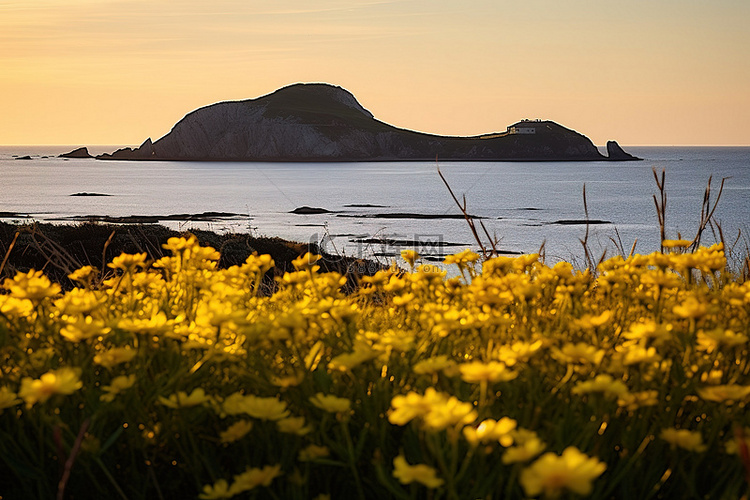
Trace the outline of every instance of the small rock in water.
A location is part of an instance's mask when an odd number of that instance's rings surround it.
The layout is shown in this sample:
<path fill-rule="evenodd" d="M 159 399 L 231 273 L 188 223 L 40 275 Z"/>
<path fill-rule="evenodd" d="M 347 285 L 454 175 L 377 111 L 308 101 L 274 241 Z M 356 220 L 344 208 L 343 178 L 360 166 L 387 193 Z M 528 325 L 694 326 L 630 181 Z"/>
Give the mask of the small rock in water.
<path fill-rule="evenodd" d="M 288 213 L 293 213 L 295 214 L 304 215 L 321 214 L 330 213 L 332 212 L 324 208 L 316 207 L 303 206 L 294 209 Z"/>

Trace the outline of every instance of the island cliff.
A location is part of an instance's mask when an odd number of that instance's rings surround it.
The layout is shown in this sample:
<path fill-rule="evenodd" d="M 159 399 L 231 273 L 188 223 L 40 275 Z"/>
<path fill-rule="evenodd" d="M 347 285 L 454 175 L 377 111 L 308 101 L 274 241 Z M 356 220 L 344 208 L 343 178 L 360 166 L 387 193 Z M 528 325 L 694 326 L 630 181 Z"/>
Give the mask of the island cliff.
<path fill-rule="evenodd" d="M 190 160 L 213 161 L 367 161 L 400 160 L 496 160 L 554 161 L 607 160 L 587 137 L 550 121 L 522 121 L 508 127 L 506 131 L 470 137 L 457 137 L 434 135 L 398 128 L 377 120 L 347 90 L 328 84 L 294 84 L 257 99 L 218 103 L 195 110 L 179 121 L 167 135 L 152 143 L 150 138 L 136 149 L 127 148 L 96 157 L 105 160 Z"/>
<path fill-rule="evenodd" d="M 70 152 L 58 155 L 59 158 L 93 158 L 86 147 L 81 147 L 70 151 Z"/>

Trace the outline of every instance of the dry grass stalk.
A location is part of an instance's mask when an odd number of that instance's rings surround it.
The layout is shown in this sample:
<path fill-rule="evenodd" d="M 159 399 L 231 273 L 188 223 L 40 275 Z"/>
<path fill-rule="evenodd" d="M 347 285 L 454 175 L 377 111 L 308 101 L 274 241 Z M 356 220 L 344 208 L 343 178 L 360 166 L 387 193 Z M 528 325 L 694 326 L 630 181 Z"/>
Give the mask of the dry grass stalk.
<path fill-rule="evenodd" d="M 586 187 L 585 182 L 583 185 L 583 201 L 586 225 L 585 226 L 585 231 L 584 238 L 579 240 L 582 245 L 584 252 L 585 259 L 587 268 L 593 271 L 595 268 L 591 254 L 588 244 L 589 236 L 590 232 L 589 213 L 587 204 Z"/>
<path fill-rule="evenodd" d="M 657 195 L 653 195 L 653 199 L 655 204 L 660 230 L 660 251 L 663 252 L 664 248 L 662 243 L 666 238 L 666 211 L 667 197 L 665 189 L 665 171 L 663 168 L 660 177 L 654 167 L 652 170 L 660 196 L 657 200 Z"/>
<path fill-rule="evenodd" d="M 469 227 L 476 242 L 480 248 L 483 258 L 486 259 L 500 255 L 497 246 L 499 242 L 497 237 L 492 238 L 481 220 L 480 224 L 489 244 L 485 244 L 479 234 L 473 216 L 468 213 L 466 198 L 463 194 L 463 204 L 459 201 L 440 169 L 439 165 L 437 165 L 437 171 L 441 179 L 447 188 L 454 201 L 463 215 Z"/>
<path fill-rule="evenodd" d="M 83 266 L 81 262 L 67 251 L 63 246 L 49 238 L 35 225 L 29 231 L 37 251 L 45 258 L 46 262 L 43 268 L 46 268 L 48 264 L 51 264 L 67 274 L 69 274 Z"/>
<path fill-rule="evenodd" d="M 90 419 L 85 419 L 81 426 L 69 455 L 65 461 L 62 475 L 58 485 L 57 496 L 57 500 L 63 500 L 65 497 L 65 490 L 71 474 L 72 468 L 90 423 Z"/>
<path fill-rule="evenodd" d="M 696 250 L 700 245 L 702 235 L 706 228 L 706 227 L 710 226 L 713 231 L 714 225 L 713 218 L 723 191 L 724 185 L 727 178 L 722 178 L 719 191 L 713 203 L 711 201 L 711 186 L 712 176 L 710 176 L 708 180 L 704 195 L 701 211 L 700 220 L 698 230 L 691 246 L 691 250 Z"/>
<path fill-rule="evenodd" d="M 3 270 L 9 258 L 10 254 L 13 249 L 18 238 L 20 234 L 20 231 L 16 231 L 13 239 L 9 246 L 7 251 L 6 252 L 2 262 L 0 265 L 0 275 L 2 275 Z"/>
<path fill-rule="evenodd" d="M 541 244 L 539 250 L 538 249 L 537 253 L 539 256 L 540 262 L 545 263 L 546 263 L 546 239 L 544 239 Z"/>

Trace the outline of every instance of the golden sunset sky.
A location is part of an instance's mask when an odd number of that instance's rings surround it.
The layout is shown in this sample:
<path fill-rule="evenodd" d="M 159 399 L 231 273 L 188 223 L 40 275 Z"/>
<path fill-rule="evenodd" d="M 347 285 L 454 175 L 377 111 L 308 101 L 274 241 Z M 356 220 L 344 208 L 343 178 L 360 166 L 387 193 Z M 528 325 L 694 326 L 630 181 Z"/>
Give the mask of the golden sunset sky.
<path fill-rule="evenodd" d="M 329 82 L 346 88 L 380 120 L 401 127 L 439 134 L 469 135 L 498 131 L 523 118 L 552 120 L 587 135 L 598 145 L 615 138 L 621 145 L 750 145 L 750 0 L 489 0 L 463 1 L 429 0 L 371 1 L 340 0 L 191 0 L 154 2 L 142 0 L 0 0 L 0 144 L 138 145 L 149 136 L 158 139 L 189 111 L 218 101 L 254 98 L 295 82 Z"/>

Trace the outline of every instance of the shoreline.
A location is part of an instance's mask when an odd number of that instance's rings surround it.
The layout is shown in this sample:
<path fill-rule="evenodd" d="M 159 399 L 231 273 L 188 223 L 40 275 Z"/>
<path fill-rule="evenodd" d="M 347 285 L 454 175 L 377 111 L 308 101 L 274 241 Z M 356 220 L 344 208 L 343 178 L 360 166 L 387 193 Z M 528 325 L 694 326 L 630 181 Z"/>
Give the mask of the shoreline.
<path fill-rule="evenodd" d="M 125 225 L 89 222 L 64 224 L 38 223 L 13 224 L 0 220 L 0 261 L 3 265 L 0 269 L 0 279 L 11 278 L 18 272 L 27 272 L 32 269 L 43 271 L 46 276 L 66 289 L 74 287 L 66 275 L 83 266 L 90 265 L 107 272 L 106 264 L 122 253 L 147 253 L 149 259 L 156 260 L 167 253 L 162 247 L 169 238 L 193 234 L 202 246 L 210 246 L 221 254 L 217 267 L 221 269 L 244 263 L 248 256 L 254 253 L 271 255 L 276 265 L 267 274 L 265 280 L 273 285 L 273 277 L 294 271 L 293 260 L 309 251 L 323 257 L 319 262 L 322 270 L 338 272 L 347 278 L 346 288 L 353 289 L 358 285 L 359 277 L 373 274 L 386 266 L 376 261 L 336 255 L 323 251 L 316 243 L 304 243 L 286 240 L 279 237 L 254 236 L 240 233 L 222 234 L 206 230 L 176 231 L 159 224 L 131 224 Z"/>

